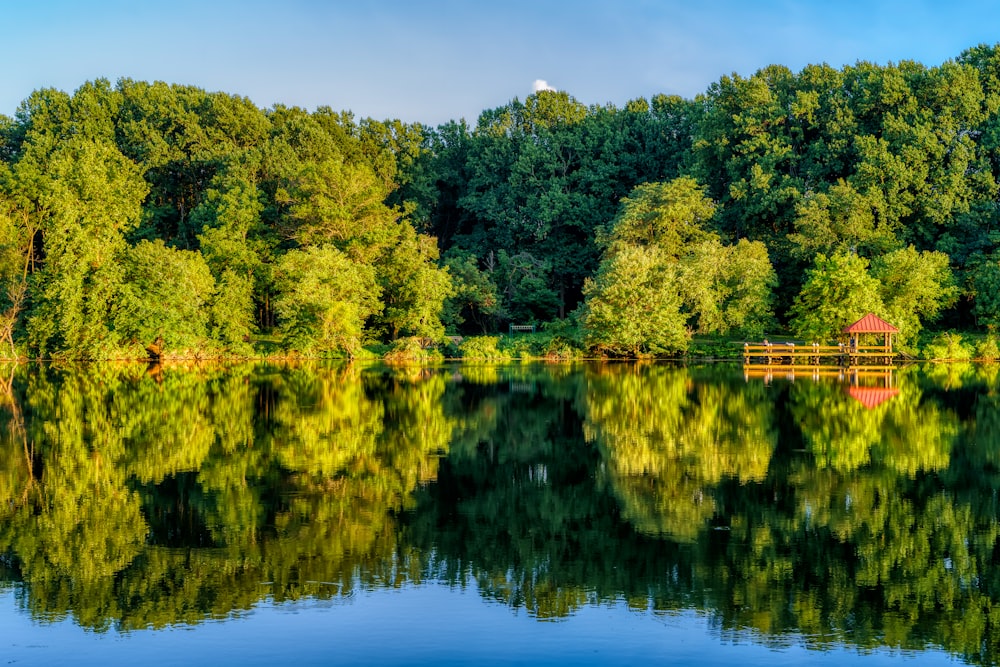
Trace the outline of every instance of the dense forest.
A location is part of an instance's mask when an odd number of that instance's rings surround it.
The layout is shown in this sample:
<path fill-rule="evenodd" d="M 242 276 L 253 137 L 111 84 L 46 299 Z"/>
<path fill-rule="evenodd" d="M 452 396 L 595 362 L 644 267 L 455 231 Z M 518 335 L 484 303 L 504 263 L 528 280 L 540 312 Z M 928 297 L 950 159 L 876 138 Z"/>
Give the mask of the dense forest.
<path fill-rule="evenodd" d="M 914 348 L 925 326 L 986 332 L 1000 324 L 1000 45 L 974 47 L 942 65 L 857 63 L 840 69 L 814 64 L 797 73 L 772 65 L 748 78 L 726 75 L 693 100 L 661 95 L 615 105 L 584 105 L 565 92 L 543 91 L 481 114 L 473 128 L 462 119 L 431 128 L 398 120 L 356 119 L 351 113 L 277 106 L 262 110 L 245 98 L 186 86 L 125 80 L 87 82 L 71 94 L 52 89 L 35 90 L 10 118 L 0 118 L 0 355 L 41 358 L 88 359 L 145 356 L 144 347 L 172 355 L 259 354 L 264 347 L 309 354 L 360 354 L 364 348 L 435 344 L 449 334 L 490 334 L 514 324 L 539 324 L 557 344 L 608 354 L 677 354 L 697 335 L 752 337 L 777 329 L 811 341 L 826 338 L 869 310 L 900 326 L 903 349 Z"/>

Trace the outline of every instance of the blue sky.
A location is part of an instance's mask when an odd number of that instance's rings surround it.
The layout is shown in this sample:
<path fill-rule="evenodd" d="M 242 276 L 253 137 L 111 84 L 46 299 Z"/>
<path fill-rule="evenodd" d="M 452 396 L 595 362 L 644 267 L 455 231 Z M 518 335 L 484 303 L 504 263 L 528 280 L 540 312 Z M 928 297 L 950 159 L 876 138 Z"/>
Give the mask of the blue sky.
<path fill-rule="evenodd" d="M 837 68 L 863 60 L 884 64 L 908 59 L 935 66 L 978 44 L 1000 42 L 1000 3 L 984 0 L 821 0 L 507 0 L 487 3 L 480 0 L 355 0 L 216 0 L 0 0 L 4 16 L 0 114 L 12 115 L 21 101 L 36 88 L 53 87 L 70 92 L 93 78 L 159 80 L 246 96 L 263 108 L 279 104 L 352 110 L 357 117 L 396 118 L 434 125 L 463 117 L 473 123 L 481 111 L 530 94 L 536 79 L 568 92 L 585 104 L 610 103 L 620 106 L 631 99 L 665 93 L 692 98 L 727 73 L 748 76 L 768 64 L 782 64 L 797 72 L 807 64 L 825 62 Z"/>

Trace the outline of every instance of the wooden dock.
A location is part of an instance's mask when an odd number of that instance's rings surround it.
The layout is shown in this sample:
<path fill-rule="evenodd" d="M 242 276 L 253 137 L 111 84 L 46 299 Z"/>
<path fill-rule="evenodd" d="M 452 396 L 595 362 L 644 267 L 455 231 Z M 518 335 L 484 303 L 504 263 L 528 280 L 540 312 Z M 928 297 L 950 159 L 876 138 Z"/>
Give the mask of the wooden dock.
<path fill-rule="evenodd" d="M 793 343 L 768 343 L 745 343 L 743 351 L 744 366 L 793 366 L 808 369 L 825 367 L 888 366 L 894 362 L 895 354 L 884 346 L 827 345 L 811 344 L 797 345 Z"/>

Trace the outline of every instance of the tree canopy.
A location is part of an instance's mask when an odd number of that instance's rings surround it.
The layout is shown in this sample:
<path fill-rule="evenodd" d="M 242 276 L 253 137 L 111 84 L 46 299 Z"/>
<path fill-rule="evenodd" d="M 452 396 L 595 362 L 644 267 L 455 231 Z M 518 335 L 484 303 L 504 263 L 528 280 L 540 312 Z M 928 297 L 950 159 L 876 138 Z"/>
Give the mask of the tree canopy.
<path fill-rule="evenodd" d="M 852 255 L 866 262 L 887 316 L 896 319 L 909 341 L 936 317 L 958 327 L 995 327 L 1000 318 L 993 282 L 1000 241 L 995 201 L 1000 188 L 1000 46 L 979 45 L 938 66 L 911 62 L 804 67 L 799 73 L 774 64 L 749 76 L 725 75 L 692 100 L 659 94 L 623 105 L 585 105 L 565 91 L 542 91 L 483 112 L 473 125 L 458 120 L 433 128 L 396 119 L 356 119 L 350 111 L 286 107 L 258 108 L 245 98 L 176 84 L 96 79 L 69 93 L 53 89 L 35 90 L 0 127 L 0 332 L 8 355 L 94 359 L 140 353 L 158 317 L 166 350 L 246 354 L 252 340 L 291 331 L 289 297 L 285 255 L 329 247 L 372 273 L 357 339 L 363 344 L 409 336 L 436 339 L 446 330 L 465 334 L 568 318 L 611 278 L 605 265 L 623 245 L 654 247 L 674 264 L 684 325 L 689 331 L 753 334 L 773 322 L 818 335 L 822 329 L 801 324 L 823 263 Z M 177 312 L 172 298 L 148 286 L 171 281 L 204 262 L 213 280 L 201 279 L 194 313 Z M 281 339 L 287 349 L 326 336 L 319 318 L 306 338 Z M 314 349 L 335 350 L 341 345 L 327 340 Z"/>
<path fill-rule="evenodd" d="M 622 203 L 621 210 L 609 230 L 597 237 L 607 246 L 595 279 L 584 283 L 585 300 L 580 318 L 591 345 L 615 353 L 674 353 L 686 349 L 689 332 L 759 334 L 771 320 L 771 289 L 776 279 L 763 243 L 744 240 L 733 246 L 724 246 L 718 234 L 707 227 L 715 209 L 693 178 L 682 177 L 666 183 L 650 183 L 639 186 Z"/>

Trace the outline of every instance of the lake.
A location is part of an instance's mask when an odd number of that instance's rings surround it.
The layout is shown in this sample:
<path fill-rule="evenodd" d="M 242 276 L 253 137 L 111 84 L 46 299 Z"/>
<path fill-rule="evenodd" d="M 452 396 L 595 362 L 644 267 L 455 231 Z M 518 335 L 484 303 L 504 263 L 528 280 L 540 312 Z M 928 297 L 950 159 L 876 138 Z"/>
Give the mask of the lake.
<path fill-rule="evenodd" d="M 407 367 L 257 364 L 150 368 L 133 364 L 62 368 L 25 365 L 0 368 L 0 661 L 18 665 L 361 665 L 635 664 L 640 661 L 706 665 L 996 664 L 1000 659 L 1000 379 L 997 366 L 939 365 L 870 373 L 748 374 L 734 365 L 606 364 Z"/>

